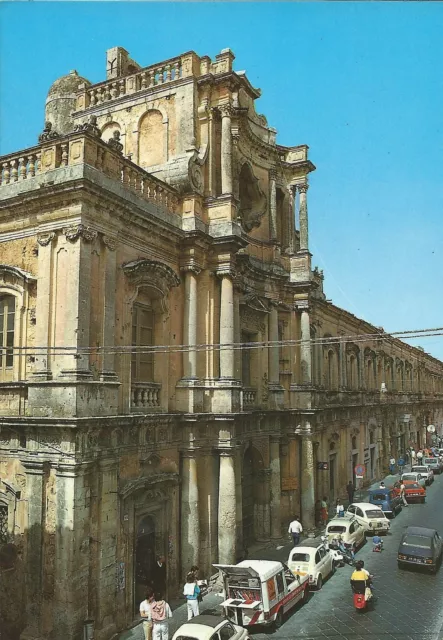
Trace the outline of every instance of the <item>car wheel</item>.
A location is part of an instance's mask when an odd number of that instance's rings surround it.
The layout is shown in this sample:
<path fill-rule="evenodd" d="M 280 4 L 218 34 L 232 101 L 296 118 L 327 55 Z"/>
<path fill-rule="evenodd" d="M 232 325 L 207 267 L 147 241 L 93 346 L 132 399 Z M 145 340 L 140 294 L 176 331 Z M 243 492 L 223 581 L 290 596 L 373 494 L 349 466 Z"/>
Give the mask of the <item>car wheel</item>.
<path fill-rule="evenodd" d="M 274 625 L 276 629 L 278 629 L 283 625 L 284 619 L 283 609 L 282 607 L 278 610 Z"/>
<path fill-rule="evenodd" d="M 307 603 L 307 602 L 309 598 L 309 589 L 306 587 L 303 592 L 303 597 L 302 595 L 301 603 L 303 604 Z"/>
<path fill-rule="evenodd" d="M 330 574 L 332 577 L 336 571 L 336 565 L 335 561 L 332 561 L 331 570 Z"/>
<path fill-rule="evenodd" d="M 404 569 L 405 567 L 404 563 L 403 563 L 399 561 L 398 562 L 398 568 L 400 569 Z"/>
<path fill-rule="evenodd" d="M 320 574 L 317 580 L 317 582 L 316 587 L 318 591 L 321 590 L 323 582 L 321 574 Z"/>
<path fill-rule="evenodd" d="M 395 518 L 397 514 L 396 509 L 394 509 L 391 514 L 391 519 L 394 519 Z"/>

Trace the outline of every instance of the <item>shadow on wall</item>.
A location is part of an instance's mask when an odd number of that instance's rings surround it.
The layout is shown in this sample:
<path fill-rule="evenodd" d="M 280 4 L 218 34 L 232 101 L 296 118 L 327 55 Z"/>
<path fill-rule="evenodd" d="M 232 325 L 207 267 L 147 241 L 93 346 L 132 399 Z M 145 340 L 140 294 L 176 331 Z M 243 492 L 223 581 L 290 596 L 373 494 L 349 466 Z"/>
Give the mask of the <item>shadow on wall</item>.
<path fill-rule="evenodd" d="M 21 634 L 24 630 L 26 626 L 26 597 L 25 574 L 23 562 L 21 557 L 22 553 L 21 546 L 13 543 L 5 543 L 0 548 L 0 638 L 3 640 L 19 640 Z"/>

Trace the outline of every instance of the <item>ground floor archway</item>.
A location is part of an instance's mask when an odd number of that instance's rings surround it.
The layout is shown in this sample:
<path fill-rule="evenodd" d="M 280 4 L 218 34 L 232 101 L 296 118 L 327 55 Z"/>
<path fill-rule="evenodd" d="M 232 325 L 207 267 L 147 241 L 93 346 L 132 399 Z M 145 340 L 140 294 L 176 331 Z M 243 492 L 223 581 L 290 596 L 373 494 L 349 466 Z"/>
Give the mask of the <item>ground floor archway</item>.
<path fill-rule="evenodd" d="M 243 544 L 246 549 L 257 540 L 263 538 L 263 533 L 266 528 L 266 510 L 269 510 L 269 500 L 266 502 L 266 477 L 262 455 L 254 446 L 250 445 L 246 450 L 243 457 L 242 490 L 242 514 L 243 536 Z"/>

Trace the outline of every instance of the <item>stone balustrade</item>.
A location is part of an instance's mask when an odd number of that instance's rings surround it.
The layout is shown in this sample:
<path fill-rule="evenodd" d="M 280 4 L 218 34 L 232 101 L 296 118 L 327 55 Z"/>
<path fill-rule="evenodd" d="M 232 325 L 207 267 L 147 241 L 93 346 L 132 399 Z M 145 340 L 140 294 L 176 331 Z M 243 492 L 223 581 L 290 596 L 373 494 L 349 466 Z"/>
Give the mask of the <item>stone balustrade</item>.
<path fill-rule="evenodd" d="M 123 186 L 162 209 L 175 213 L 177 212 L 179 200 L 177 191 L 153 176 L 123 156 L 102 140 L 83 132 L 74 132 L 66 136 L 46 141 L 40 145 L 17 153 L 0 157 L 0 188 L 13 183 L 31 179 L 58 168 L 69 167 L 81 164 L 89 165 L 109 177 L 121 182 Z"/>
<path fill-rule="evenodd" d="M 192 56 L 188 55 L 184 55 L 140 70 L 133 74 L 124 77 L 106 81 L 84 89 L 77 96 L 77 112 L 97 106 L 130 94 L 149 89 L 174 82 L 188 76 L 192 75 Z"/>
<path fill-rule="evenodd" d="M 158 411 L 160 408 L 160 398 L 161 384 L 150 382 L 139 382 L 131 384 L 131 413 L 142 413 L 154 411 Z"/>
<path fill-rule="evenodd" d="M 251 408 L 256 406 L 257 396 L 257 390 L 254 388 L 243 388 L 243 407 L 244 409 Z"/>

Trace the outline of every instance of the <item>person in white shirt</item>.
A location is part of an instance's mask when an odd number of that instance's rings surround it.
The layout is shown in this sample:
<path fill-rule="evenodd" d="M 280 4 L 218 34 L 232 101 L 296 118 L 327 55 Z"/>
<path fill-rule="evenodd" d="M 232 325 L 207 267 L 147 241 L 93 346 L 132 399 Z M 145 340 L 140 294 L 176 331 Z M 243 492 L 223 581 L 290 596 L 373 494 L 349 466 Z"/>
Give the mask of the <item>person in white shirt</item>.
<path fill-rule="evenodd" d="M 143 619 L 143 628 L 145 640 L 152 640 L 152 632 L 153 626 L 151 612 L 151 605 L 154 600 L 154 594 L 152 589 L 148 588 L 146 594 L 145 600 L 140 603 L 140 614 Z"/>
<path fill-rule="evenodd" d="M 293 546 L 297 546 L 300 540 L 300 535 L 304 529 L 299 521 L 298 516 L 296 516 L 289 526 L 288 531 L 291 535 L 293 540 Z"/>

